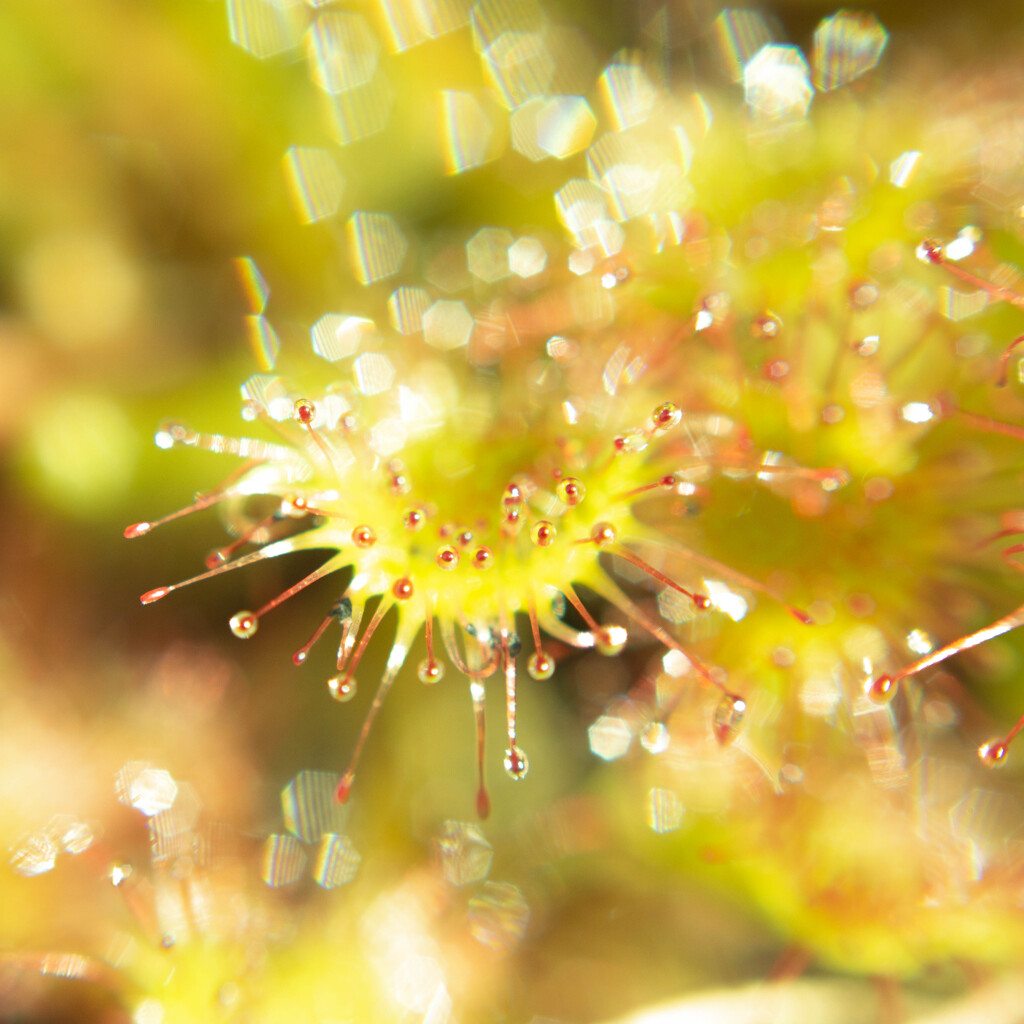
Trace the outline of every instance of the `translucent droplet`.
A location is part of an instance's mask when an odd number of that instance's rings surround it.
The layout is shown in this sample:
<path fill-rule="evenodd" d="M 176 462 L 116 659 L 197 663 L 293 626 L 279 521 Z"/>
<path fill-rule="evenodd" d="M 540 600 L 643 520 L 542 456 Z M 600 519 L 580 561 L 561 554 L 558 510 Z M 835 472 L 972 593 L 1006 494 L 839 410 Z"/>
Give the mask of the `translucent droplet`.
<path fill-rule="evenodd" d="M 622 651 L 628 639 L 628 632 L 624 627 L 617 625 L 603 627 L 594 633 L 596 651 L 606 656 L 616 656 Z"/>
<path fill-rule="evenodd" d="M 357 689 L 357 683 L 354 677 L 342 676 L 338 675 L 330 678 L 327 683 L 330 694 L 337 702 L 348 702 L 356 695 Z"/>
<path fill-rule="evenodd" d="M 420 681 L 425 684 L 430 685 L 436 684 L 444 677 L 445 671 L 445 666 L 441 663 L 433 659 L 425 658 L 419 664 L 417 670 L 417 674 Z"/>
<path fill-rule="evenodd" d="M 504 766 L 506 771 L 510 778 L 518 781 L 524 779 L 528 773 L 529 769 L 529 764 L 528 759 L 524 752 L 518 746 L 514 746 L 510 749 L 506 750 L 504 760 Z"/>
<path fill-rule="evenodd" d="M 898 681 L 891 676 L 882 674 L 878 676 L 868 684 L 866 691 L 869 698 L 877 704 L 886 704 L 892 700 L 898 688 Z"/>
<path fill-rule="evenodd" d="M 233 634 L 237 637 L 243 639 L 247 639 L 252 637 L 257 632 L 259 619 L 250 611 L 241 611 L 233 615 L 229 621 L 229 626 Z"/>
<path fill-rule="evenodd" d="M 554 673 L 556 665 L 555 659 L 544 651 L 538 651 L 530 655 L 527 662 L 527 671 L 532 678 L 539 681 L 550 679 Z"/>
<path fill-rule="evenodd" d="M 746 703 L 742 699 L 733 697 L 727 694 L 722 697 L 714 711 L 712 721 L 713 732 L 717 741 L 723 746 L 729 744 L 734 738 L 739 729 L 746 711 Z"/>
<path fill-rule="evenodd" d="M 999 739 L 995 739 L 982 744 L 978 750 L 979 759 L 988 767 L 997 767 L 1003 765 L 1007 759 L 1008 751 L 1008 747 L 1006 743 Z"/>
<path fill-rule="evenodd" d="M 585 497 L 586 489 L 582 481 L 573 477 L 567 477 L 559 481 L 556 487 L 556 493 L 560 501 L 571 508 L 581 504 Z"/>

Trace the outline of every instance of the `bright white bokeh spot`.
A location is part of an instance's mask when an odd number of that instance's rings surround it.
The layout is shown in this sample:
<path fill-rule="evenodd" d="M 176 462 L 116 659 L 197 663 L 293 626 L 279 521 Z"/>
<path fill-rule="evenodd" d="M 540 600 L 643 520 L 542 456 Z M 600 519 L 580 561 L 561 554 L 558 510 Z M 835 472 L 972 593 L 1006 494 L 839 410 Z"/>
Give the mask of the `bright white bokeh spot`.
<path fill-rule="evenodd" d="M 770 44 L 762 47 L 744 67 L 743 80 L 746 104 L 759 116 L 771 119 L 805 117 L 814 94 L 808 63 L 798 46 Z"/>

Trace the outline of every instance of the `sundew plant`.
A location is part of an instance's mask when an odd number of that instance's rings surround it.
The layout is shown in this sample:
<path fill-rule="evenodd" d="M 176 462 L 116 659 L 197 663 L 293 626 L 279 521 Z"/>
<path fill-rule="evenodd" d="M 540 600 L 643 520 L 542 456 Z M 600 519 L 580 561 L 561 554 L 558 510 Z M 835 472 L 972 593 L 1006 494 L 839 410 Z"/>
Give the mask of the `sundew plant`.
<path fill-rule="evenodd" d="M 240 424 L 208 408 L 156 424 L 154 463 L 181 466 L 184 448 L 222 467 L 221 482 L 168 508 L 138 488 L 123 549 L 186 569 L 141 584 L 146 626 L 158 635 L 203 582 L 240 571 L 257 597 L 223 609 L 224 624 L 274 671 L 267 708 L 295 710 L 297 686 L 318 688 L 325 718 L 362 722 L 350 744 L 308 753 L 300 714 L 269 723 L 289 736 L 290 782 L 214 715 L 174 733 L 195 785 L 163 763 L 141 728 L 114 779 L 116 828 L 63 812 L 12 845 L 13 873 L 101 879 L 103 895 L 64 953 L 27 940 L 0 954 L 0 1020 L 10 972 L 102 987 L 136 1024 L 213 1020 L 598 1021 L 673 996 L 679 1020 L 918 1020 L 950 1001 L 950 1020 L 1017 1020 L 1022 953 L 1018 735 L 1024 468 L 1023 79 L 1012 61 L 954 71 L 869 10 L 833 10 L 791 31 L 761 11 L 694 3 L 654 11 L 564 10 L 528 0 L 382 0 L 362 5 L 225 0 L 231 56 L 278 84 L 251 100 L 268 138 L 286 135 L 264 182 L 297 216 L 274 240 L 292 257 L 238 251 L 232 270 L 243 307 Z M 475 807 L 411 809 L 453 758 L 409 707 L 443 699 L 461 690 Z M 281 825 L 218 822 L 197 775 L 211 750 L 237 766 L 222 788 L 279 790 Z M 233 657 L 183 645 L 171 626 L 150 690 L 229 692 Z M 580 752 L 580 775 L 544 790 L 545 749 L 555 744 Z M 210 553 L 182 543 L 179 519 L 219 518 L 224 537 Z M 288 620 L 309 619 L 284 650 L 265 624 L 286 601 Z M 523 708 L 562 711 L 554 741 Z M 413 760 L 420 793 L 401 792 L 399 759 Z M 144 834 L 140 849 L 122 856 L 126 817 Z M 373 773 L 387 778 L 393 804 L 374 802 Z M 691 994 L 745 977 L 758 987 Z"/>

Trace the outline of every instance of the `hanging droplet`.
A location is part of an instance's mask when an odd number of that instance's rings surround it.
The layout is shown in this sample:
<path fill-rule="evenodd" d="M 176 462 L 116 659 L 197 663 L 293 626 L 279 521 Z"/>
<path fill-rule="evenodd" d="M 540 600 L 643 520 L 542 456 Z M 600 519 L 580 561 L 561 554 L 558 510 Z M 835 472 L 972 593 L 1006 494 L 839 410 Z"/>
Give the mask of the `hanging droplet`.
<path fill-rule="evenodd" d="M 506 771 L 510 778 L 517 781 L 522 780 L 528 774 L 529 768 L 529 764 L 528 759 L 524 752 L 518 746 L 514 746 L 510 749 L 506 750 L 504 760 L 504 766 Z"/>
<path fill-rule="evenodd" d="M 995 739 L 982 744 L 978 749 L 978 755 L 982 762 L 988 767 L 997 767 L 1003 765 L 1007 758 L 1008 750 L 1008 746 L 1003 740 Z"/>
<path fill-rule="evenodd" d="M 350 701 L 355 695 L 357 691 L 357 682 L 353 677 L 343 676 L 335 676 L 328 679 L 327 684 L 330 694 L 336 701 L 344 703 Z"/>
<path fill-rule="evenodd" d="M 550 679 L 554 673 L 556 665 L 555 659 L 545 651 L 539 650 L 529 656 L 527 663 L 527 671 L 534 680 L 542 681 Z"/>
<path fill-rule="evenodd" d="M 889 675 L 880 675 L 870 682 L 866 688 L 866 693 L 871 700 L 879 704 L 885 704 L 892 700 L 898 687 L 898 681 Z"/>
<path fill-rule="evenodd" d="M 421 509 L 415 508 L 407 509 L 403 516 L 403 522 L 406 528 L 411 531 L 415 531 L 421 528 L 426 518 L 425 514 Z"/>
<path fill-rule="evenodd" d="M 665 402 L 657 407 L 652 414 L 652 419 L 656 430 L 660 432 L 666 432 L 679 425 L 682 418 L 682 413 L 678 406 L 671 402 Z"/>
<path fill-rule="evenodd" d="M 578 506 L 585 498 L 586 490 L 582 481 L 573 477 L 568 477 L 559 481 L 556 487 L 556 493 L 560 501 L 569 507 Z"/>
<path fill-rule="evenodd" d="M 716 740 L 723 746 L 732 742 L 742 722 L 746 709 L 746 702 L 740 698 L 725 694 L 716 706 L 713 714 L 712 723 L 713 730 Z"/>
<path fill-rule="evenodd" d="M 316 408 L 314 403 L 308 399 L 303 398 L 295 401 L 294 408 L 294 417 L 300 423 L 307 426 L 311 425 L 315 418 L 316 414 Z"/>
<path fill-rule="evenodd" d="M 620 625 L 614 625 L 601 628 L 594 633 L 596 651 L 606 656 L 616 656 L 622 651 L 628 639 L 628 631 Z"/>
<path fill-rule="evenodd" d="M 143 535 L 149 532 L 152 528 L 152 523 L 145 521 L 135 523 L 125 528 L 123 535 L 127 539 L 132 539 Z"/>
<path fill-rule="evenodd" d="M 417 674 L 420 681 L 425 684 L 430 685 L 436 684 L 444 677 L 445 671 L 445 666 L 434 659 L 426 658 L 419 663 L 417 670 Z"/>
<path fill-rule="evenodd" d="M 942 243 L 935 239 L 930 238 L 922 241 L 916 249 L 916 255 L 920 261 L 933 264 L 941 264 L 944 260 Z"/>
<path fill-rule="evenodd" d="M 482 570 L 490 569 L 493 565 L 494 561 L 494 555 L 490 548 L 481 546 L 475 551 L 473 557 L 473 563 L 476 568 Z"/>
<path fill-rule="evenodd" d="M 592 527 L 590 535 L 591 540 L 599 547 L 607 546 L 615 541 L 617 536 L 615 527 L 609 522 L 602 521 L 597 523 Z"/>
<path fill-rule="evenodd" d="M 540 520 L 531 529 L 531 538 L 536 545 L 542 547 L 550 546 L 555 540 L 557 533 L 556 527 L 550 522 L 545 520 Z"/>
<path fill-rule="evenodd" d="M 238 612 L 229 619 L 229 626 L 233 634 L 237 637 L 243 639 L 251 638 L 257 631 L 259 621 L 255 614 L 247 610 Z"/>
<path fill-rule="evenodd" d="M 155 602 L 163 598 L 170 593 L 172 588 L 168 587 L 159 587 L 146 592 L 140 596 L 140 601 L 144 606 Z"/>
<path fill-rule="evenodd" d="M 412 597 L 414 590 L 413 582 L 406 576 L 395 581 L 391 588 L 393 596 L 398 600 L 404 601 Z"/>

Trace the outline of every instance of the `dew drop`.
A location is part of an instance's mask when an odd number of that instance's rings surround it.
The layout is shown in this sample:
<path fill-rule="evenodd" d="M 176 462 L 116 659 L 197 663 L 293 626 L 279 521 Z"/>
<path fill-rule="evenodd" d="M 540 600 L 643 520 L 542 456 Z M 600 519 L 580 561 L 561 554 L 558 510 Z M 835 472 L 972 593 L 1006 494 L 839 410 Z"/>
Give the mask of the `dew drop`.
<path fill-rule="evenodd" d="M 355 527 L 352 532 L 351 537 L 354 544 L 360 548 L 368 548 L 373 546 L 376 541 L 376 535 L 374 530 L 369 526 L 364 524 Z"/>
<path fill-rule="evenodd" d="M 555 540 L 557 533 L 556 527 L 550 522 L 546 520 L 540 520 L 531 529 L 531 538 L 536 545 L 542 547 L 550 546 Z"/>
<path fill-rule="evenodd" d="M 328 679 L 327 683 L 328 689 L 333 699 L 341 703 L 347 702 L 353 699 L 357 691 L 357 683 L 354 677 L 344 676 L 335 676 Z"/>
<path fill-rule="evenodd" d="M 577 506 L 584 500 L 586 491 L 582 481 L 573 477 L 568 477 L 559 481 L 556 488 L 557 497 L 567 506 L 573 507 Z"/>
<path fill-rule="evenodd" d="M 457 550 L 450 545 L 445 545 L 438 549 L 435 556 L 435 561 L 439 568 L 446 571 L 452 571 L 456 569 L 459 563 L 459 554 Z"/>
<path fill-rule="evenodd" d="M 152 523 L 147 521 L 134 523 L 124 529 L 123 535 L 127 539 L 133 539 L 149 532 L 152 528 Z"/>
<path fill-rule="evenodd" d="M 639 428 L 632 428 L 615 437 L 613 443 L 616 454 L 624 455 L 644 451 L 648 445 L 647 435 Z"/>
<path fill-rule="evenodd" d="M 425 684 L 430 685 L 436 684 L 444 677 L 445 671 L 444 665 L 431 658 L 425 658 L 419 664 L 417 670 L 417 674 L 420 681 Z"/>
<path fill-rule="evenodd" d="M 656 430 L 663 432 L 673 429 L 681 422 L 682 413 L 678 406 L 671 402 L 665 402 L 658 406 L 652 413 L 652 419 Z"/>
<path fill-rule="evenodd" d="M 706 610 L 713 606 L 710 596 L 696 592 L 692 595 L 692 600 L 695 606 L 700 610 Z"/>
<path fill-rule="evenodd" d="M 556 665 L 555 659 L 545 651 L 539 650 L 529 656 L 527 663 L 527 671 L 534 680 L 542 681 L 550 679 L 554 673 Z"/>
<path fill-rule="evenodd" d="M 892 677 L 888 675 L 880 675 L 867 685 L 866 692 L 869 698 L 876 703 L 885 704 L 892 700 L 897 690 L 898 682 Z"/>
<path fill-rule="evenodd" d="M 240 639 L 249 639 L 257 632 L 259 620 L 251 611 L 238 611 L 229 621 L 229 626 L 233 634 Z"/>
<path fill-rule="evenodd" d="M 517 746 L 512 746 L 511 749 L 506 750 L 504 760 L 504 766 L 506 771 L 510 778 L 517 781 L 522 780 L 528 774 L 529 764 L 526 754 Z"/>
<path fill-rule="evenodd" d="M 617 536 L 615 527 L 609 522 L 602 521 L 597 523 L 592 527 L 590 535 L 592 541 L 599 547 L 605 546 L 614 542 Z"/>
<path fill-rule="evenodd" d="M 146 592 L 139 599 L 144 606 L 155 602 L 165 597 L 171 591 L 171 587 L 159 587 Z"/>
<path fill-rule="evenodd" d="M 995 739 L 983 743 L 978 749 L 978 755 L 982 762 L 988 767 L 997 767 L 1003 765 L 1006 760 L 1008 752 L 1008 746 L 1003 740 Z"/>
<path fill-rule="evenodd" d="M 476 568 L 483 570 L 489 569 L 493 566 L 494 560 L 494 555 L 490 548 L 482 546 L 477 549 L 474 553 L 473 562 Z"/>
<path fill-rule="evenodd" d="M 602 628 L 594 633 L 595 645 L 598 652 L 606 656 L 614 656 L 620 654 L 628 639 L 628 632 L 624 627 L 617 625 Z"/>
<path fill-rule="evenodd" d="M 746 702 L 740 698 L 734 697 L 727 694 L 717 704 L 713 714 L 712 723 L 713 731 L 717 741 L 724 746 L 732 742 L 738 731 L 746 710 Z"/>
<path fill-rule="evenodd" d="M 311 424 L 315 418 L 316 414 L 316 408 L 314 403 L 308 399 L 303 398 L 295 401 L 294 406 L 294 415 L 296 420 L 300 423 L 307 426 Z"/>
<path fill-rule="evenodd" d="M 218 548 L 210 552 L 205 558 L 204 563 L 207 569 L 213 569 L 228 562 L 228 553 L 223 549 Z"/>
<path fill-rule="evenodd" d="M 403 522 L 406 528 L 411 531 L 419 530 L 422 526 L 426 518 L 424 513 L 421 509 L 415 508 L 411 508 L 406 511 L 403 516 Z"/>
<path fill-rule="evenodd" d="M 941 264 L 944 260 L 942 243 L 936 239 L 930 238 L 922 241 L 916 249 L 916 255 L 920 261 L 933 264 Z"/>
<path fill-rule="evenodd" d="M 407 600 L 412 597 L 414 590 L 413 582 L 406 576 L 395 581 L 391 588 L 393 596 L 398 600 Z"/>

